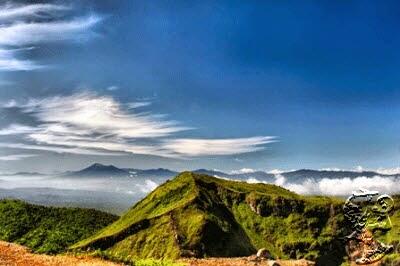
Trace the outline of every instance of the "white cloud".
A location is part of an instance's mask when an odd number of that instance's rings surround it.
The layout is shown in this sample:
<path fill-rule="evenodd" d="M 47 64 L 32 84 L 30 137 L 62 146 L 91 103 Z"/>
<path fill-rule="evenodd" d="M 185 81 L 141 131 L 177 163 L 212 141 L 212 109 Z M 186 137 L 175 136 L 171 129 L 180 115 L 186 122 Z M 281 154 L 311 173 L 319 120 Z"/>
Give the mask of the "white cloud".
<path fill-rule="evenodd" d="M 90 38 L 95 34 L 91 29 L 103 19 L 99 16 L 94 14 L 84 17 L 67 19 L 62 21 L 58 19 L 59 12 L 63 13 L 71 8 L 62 5 L 48 4 L 40 4 L 12 5 L 9 4 L 0 6 L 0 71 L 26 71 L 38 69 L 45 66 L 38 64 L 34 61 L 26 59 L 21 59 L 18 53 L 23 50 L 30 50 L 32 44 L 37 44 L 53 42 L 78 41 L 86 40 Z"/>
<path fill-rule="evenodd" d="M 306 180 L 301 183 L 302 184 L 292 183 L 285 183 L 281 185 L 283 187 L 290 190 L 295 192 L 299 194 L 306 194 L 319 195 L 323 194 L 320 190 L 319 192 L 318 186 L 313 180 L 307 179 Z M 343 195 L 345 194 L 340 194 Z"/>
<path fill-rule="evenodd" d="M 16 49 L 12 50 L 12 49 L 7 50 L 5 49 L 1 49 L 1 45 L 0 47 L 0 71 L 18 71 L 20 70 L 25 71 L 38 69 L 43 67 L 30 60 L 22 60 L 17 58 L 17 52 L 22 50 L 20 49 Z"/>
<path fill-rule="evenodd" d="M 360 166 L 356 166 L 355 171 L 360 172 L 364 171 L 364 168 L 363 167 L 359 165 Z"/>
<path fill-rule="evenodd" d="M 279 169 L 274 169 L 269 171 L 266 173 L 277 175 L 282 173 L 286 171 Z"/>
<path fill-rule="evenodd" d="M 104 96 L 98 96 L 94 94 L 86 93 L 80 93 L 69 96 L 59 96 L 47 98 L 40 100 L 31 100 L 25 105 L 20 106 L 27 112 L 33 112 L 37 119 L 46 123 L 42 125 L 44 134 L 51 136 L 55 133 L 59 134 L 62 133 L 68 134 L 83 133 L 77 135 L 96 133 L 102 134 L 104 138 L 111 135 L 115 138 L 150 138 L 167 136 L 176 132 L 188 129 L 177 125 L 178 123 L 174 121 L 159 120 L 157 115 L 139 113 L 126 110 L 123 105 L 116 101 L 112 97 Z M 56 130 L 54 126 L 58 127 Z"/>
<path fill-rule="evenodd" d="M 122 155 L 121 153 L 109 152 L 105 151 L 91 150 L 80 148 L 68 148 L 59 146 L 41 145 L 32 144 L 16 143 L 1 143 L 0 141 L 0 147 L 18 149 L 33 150 L 46 151 L 58 153 L 66 153 L 84 155 L 88 155 L 117 156 Z"/>
<path fill-rule="evenodd" d="M 12 154 L 14 155 L 10 155 L 0 156 L 0 161 L 12 161 L 21 160 L 23 159 L 38 156 L 34 154 Z"/>
<path fill-rule="evenodd" d="M 323 168 L 319 170 L 332 171 L 354 171 L 359 172 L 368 171 L 372 171 L 382 175 L 393 175 L 400 174 L 400 167 L 386 168 L 381 167 L 376 169 L 370 168 L 365 168 L 361 166 L 357 166 L 351 169 L 333 168 Z"/>
<path fill-rule="evenodd" d="M 165 150 L 170 150 L 178 154 L 189 156 L 216 155 L 229 155 L 253 152 L 262 150 L 264 149 L 263 145 L 270 143 L 275 142 L 275 137 L 265 136 L 260 136 L 256 137 L 243 138 L 221 139 L 175 139 L 166 141 L 163 146 Z"/>
<path fill-rule="evenodd" d="M 378 168 L 376 171 L 377 173 L 385 175 L 393 175 L 400 174 L 400 167 L 396 167 L 392 168 Z"/>
<path fill-rule="evenodd" d="M 101 17 L 94 15 L 87 16 L 89 17 L 78 18 L 68 21 L 47 22 L 33 23 L 26 23 L 22 22 L 6 26 L 0 27 L 0 45 L 15 46 L 31 45 L 46 42 L 51 42 L 71 40 L 79 41 L 88 39 L 88 38 L 93 36 L 93 32 L 87 31 L 96 24 L 101 21 Z"/>
<path fill-rule="evenodd" d="M 55 13 L 53 12 L 64 11 L 70 9 L 70 7 L 60 5 L 48 4 L 39 4 L 17 5 L 13 5 L 8 4 L 4 5 L 0 11 L 0 21 L 6 21 L 24 18 L 31 18 L 29 17 L 37 18 L 41 18 L 50 17 Z"/>
<path fill-rule="evenodd" d="M 283 186 L 281 187 L 287 186 L 286 182 L 286 178 L 284 176 L 277 174 L 279 175 L 275 175 L 275 181 L 272 183 L 278 186 Z M 256 178 L 252 177 L 251 177 L 247 179 L 246 182 L 251 183 L 262 183 L 266 184 L 271 183 L 264 180 L 260 180 Z"/>
<path fill-rule="evenodd" d="M 285 184 L 286 180 L 286 179 L 283 175 L 279 174 L 276 174 L 275 177 L 275 185 L 282 186 Z"/>
<path fill-rule="evenodd" d="M 357 172 L 359 173 L 365 171 L 370 171 L 363 167 L 359 165 L 352 168 L 346 168 L 330 167 L 318 169 L 318 171 L 330 171 L 337 172 L 348 171 Z M 373 170 L 372 170 L 371 171 L 375 171 Z"/>
<path fill-rule="evenodd" d="M 0 136 L 8 135 L 23 134 L 32 133 L 38 130 L 37 129 L 37 128 L 32 127 L 18 124 L 12 124 L 6 128 L 0 129 Z"/>
<path fill-rule="evenodd" d="M 181 158 L 197 156 L 224 155 L 238 154 L 262 150 L 265 144 L 276 141 L 274 137 L 259 137 L 224 139 L 173 139 L 176 133 L 190 129 L 180 125 L 177 121 L 168 120 L 162 115 L 138 112 L 137 108 L 149 105 L 141 102 L 137 104 L 132 103 L 128 105 L 120 103 L 110 96 L 100 96 L 87 92 L 74 94 L 69 96 L 57 96 L 40 99 L 31 99 L 25 103 L 19 103 L 11 101 L 3 105 L 3 108 L 19 108 L 22 112 L 34 117 L 38 124 L 34 127 L 14 124 L 0 130 L 0 135 L 9 135 L 22 134 L 25 144 L 13 143 L 12 148 L 44 150 L 63 153 L 65 152 L 94 155 L 127 154 L 138 154 L 177 158 Z M 242 171 L 251 172 L 251 169 L 242 169 Z M 0 146 L 6 146 L 6 143 L 0 144 Z"/>
<path fill-rule="evenodd" d="M 15 100 L 11 100 L 6 103 L 0 105 L 2 106 L 0 107 L 5 108 L 9 108 L 16 107 L 18 105 L 16 101 Z"/>
<path fill-rule="evenodd" d="M 148 102 L 131 102 L 133 103 L 128 103 L 127 105 L 129 109 L 133 109 L 143 107 L 149 106 L 152 103 Z"/>
<path fill-rule="evenodd" d="M 318 169 L 321 171 L 335 171 L 336 172 L 345 171 L 345 170 L 338 168 L 334 168 L 336 167 L 330 168 L 329 167 L 327 168 Z"/>
<path fill-rule="evenodd" d="M 105 89 L 109 91 L 114 91 L 119 90 L 119 87 L 117 86 L 110 86 Z"/>
<path fill-rule="evenodd" d="M 320 180 L 316 180 L 308 178 L 305 179 L 300 182 L 292 182 L 280 174 L 275 174 L 275 179 L 273 182 L 269 182 L 252 177 L 248 178 L 245 182 L 250 183 L 255 183 L 274 184 L 285 188 L 299 194 L 308 195 L 317 195 L 340 196 L 348 196 L 361 188 L 373 191 L 379 191 L 382 195 L 383 193 L 390 194 L 396 194 L 400 193 L 400 188 L 398 185 L 400 181 L 400 177 L 390 177 L 377 175 L 372 177 L 361 176 L 354 178 L 324 178 Z M 241 181 L 229 178 L 229 180 L 236 181 Z M 342 169 L 337 171 L 343 171 Z"/>
<path fill-rule="evenodd" d="M 138 184 L 136 185 L 142 193 L 148 193 L 152 191 L 156 188 L 157 188 L 158 184 L 155 182 L 149 179 L 146 179 L 144 184 Z"/>
<path fill-rule="evenodd" d="M 400 192 L 400 189 L 398 185 L 399 179 L 392 177 L 381 177 L 383 176 L 365 177 L 361 176 L 353 179 L 349 178 L 336 178 L 332 179 L 326 178 L 318 181 L 307 179 L 300 183 L 295 183 L 285 182 L 280 185 L 284 187 L 300 194 L 327 195 L 338 196 L 342 196 L 351 195 L 353 191 L 355 191 L 361 188 L 372 190 L 376 190 L 382 193 L 396 193 Z"/>
<path fill-rule="evenodd" d="M 243 169 L 235 170 L 231 171 L 231 174 L 247 174 L 256 172 L 256 170 L 249 168 L 241 168 Z"/>

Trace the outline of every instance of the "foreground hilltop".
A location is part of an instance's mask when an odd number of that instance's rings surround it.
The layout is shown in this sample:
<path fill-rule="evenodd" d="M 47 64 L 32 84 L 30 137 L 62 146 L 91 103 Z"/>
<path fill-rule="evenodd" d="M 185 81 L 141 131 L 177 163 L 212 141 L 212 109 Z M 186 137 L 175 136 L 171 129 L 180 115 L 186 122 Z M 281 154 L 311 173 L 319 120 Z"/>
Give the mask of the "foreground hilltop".
<path fill-rule="evenodd" d="M 338 236 L 342 235 L 343 219 L 341 214 L 342 202 L 337 199 L 325 197 L 304 197 L 277 186 L 265 184 L 250 184 L 243 182 L 228 181 L 205 175 L 185 171 L 171 181 L 167 181 L 135 205 L 118 220 L 92 236 L 71 247 L 75 249 L 95 249 L 115 257 L 154 258 L 209 257 L 228 257 L 247 256 L 255 253 L 258 248 L 267 248 L 274 257 L 287 258 L 301 258 L 340 262 L 344 254 L 343 246 L 338 240 Z"/>

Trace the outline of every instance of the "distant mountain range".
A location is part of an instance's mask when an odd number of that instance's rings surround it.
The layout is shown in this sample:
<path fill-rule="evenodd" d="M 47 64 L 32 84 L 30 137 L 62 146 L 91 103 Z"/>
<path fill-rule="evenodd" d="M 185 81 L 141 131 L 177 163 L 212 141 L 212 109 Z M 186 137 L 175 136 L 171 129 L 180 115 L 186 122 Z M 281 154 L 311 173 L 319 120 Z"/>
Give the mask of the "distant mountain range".
<path fill-rule="evenodd" d="M 46 175 L 41 173 L 35 172 L 18 172 L 16 173 L 8 174 L 6 175 L 13 176 L 32 176 L 30 177 L 37 176 L 41 176 Z"/>
<path fill-rule="evenodd" d="M 123 168 L 119 168 L 113 165 L 104 165 L 99 163 L 95 163 L 85 168 L 77 171 L 70 171 L 60 174 L 64 177 L 80 177 L 91 178 L 100 177 L 104 178 L 111 177 L 136 178 L 151 178 L 159 180 L 171 179 L 180 173 L 173 170 L 163 168 L 149 169 Z M 299 170 L 284 172 L 280 173 L 279 175 L 283 176 L 292 183 L 300 183 L 307 179 L 315 180 L 317 181 L 326 178 L 330 179 L 339 178 L 349 178 L 382 176 L 385 177 L 400 177 L 400 174 L 392 175 L 381 174 L 373 171 L 353 171 L 323 170 L 301 169 Z M 221 178 L 240 180 L 250 180 L 253 182 L 266 182 L 273 183 L 278 175 L 262 171 L 237 172 L 227 173 L 218 170 L 199 169 L 191 171 L 200 174 L 204 174 Z M 27 173 L 17 173 L 13 175 L 33 176 L 40 175 L 39 173 Z"/>

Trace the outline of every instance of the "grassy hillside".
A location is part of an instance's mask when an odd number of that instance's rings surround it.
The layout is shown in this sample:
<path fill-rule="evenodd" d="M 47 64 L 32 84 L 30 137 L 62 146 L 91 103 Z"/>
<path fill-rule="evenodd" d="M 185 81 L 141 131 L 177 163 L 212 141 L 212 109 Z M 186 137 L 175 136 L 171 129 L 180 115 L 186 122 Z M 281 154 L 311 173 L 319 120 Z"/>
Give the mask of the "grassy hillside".
<path fill-rule="evenodd" d="M 392 216 L 390 218 L 393 226 L 391 230 L 389 231 L 384 235 L 380 236 L 379 239 L 385 243 L 389 243 L 393 245 L 394 247 L 394 252 L 387 256 L 383 259 L 384 265 L 400 265 L 400 195 L 397 195 L 393 197 L 395 203 L 394 212 Z"/>
<path fill-rule="evenodd" d="M 227 181 L 204 175 L 184 172 L 173 180 L 166 182 L 133 207 L 118 220 L 92 236 L 74 245 L 75 250 L 91 248 L 113 257 L 128 258 L 175 258 L 189 256 L 203 257 L 218 256 L 241 256 L 253 254 L 260 248 L 268 248 L 276 258 L 304 258 L 323 261 L 324 265 L 339 265 L 344 254 L 344 247 L 338 237 L 343 236 L 344 221 L 341 212 L 343 202 L 335 198 L 321 197 L 304 197 L 277 186 L 264 184 L 250 184 L 243 182 Z"/>
<path fill-rule="evenodd" d="M 27 246 L 37 252 L 42 253 L 56 253 L 64 251 L 67 247 L 80 240 L 88 237 L 107 225 L 115 221 L 118 217 L 110 214 L 90 209 L 68 208 L 59 208 L 39 206 L 30 204 L 17 200 L 0 200 L 0 240 L 18 243 Z"/>

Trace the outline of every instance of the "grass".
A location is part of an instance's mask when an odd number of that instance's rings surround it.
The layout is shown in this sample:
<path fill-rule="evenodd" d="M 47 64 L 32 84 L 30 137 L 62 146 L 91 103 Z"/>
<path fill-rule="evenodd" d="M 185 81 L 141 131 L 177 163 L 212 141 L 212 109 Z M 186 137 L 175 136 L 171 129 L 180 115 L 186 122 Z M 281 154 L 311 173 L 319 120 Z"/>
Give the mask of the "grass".
<path fill-rule="evenodd" d="M 108 237 L 117 236 L 122 234 L 132 226 L 139 222 L 157 217 L 186 204 L 187 202 L 196 197 L 196 193 L 194 191 L 194 184 L 187 175 L 182 175 L 172 181 L 169 181 L 160 186 L 145 198 L 136 204 L 122 216 L 119 220 L 102 230 L 98 233 L 87 239 L 76 244 L 71 248 L 77 248 L 85 246 L 97 241 L 102 241 L 102 239 L 108 239 Z"/>
<path fill-rule="evenodd" d="M 397 196 L 393 196 L 395 203 L 394 211 L 390 217 L 392 224 L 392 229 L 385 234 L 382 234 L 378 239 L 383 242 L 387 244 L 391 244 L 393 245 L 395 250 L 392 254 L 388 255 L 384 258 L 384 263 L 388 265 L 400 265 L 400 195 L 395 195 Z"/>
<path fill-rule="evenodd" d="M 69 208 L 59 208 L 39 206 L 26 203 L 22 201 L 5 199 L 0 201 L 0 240 L 11 242 L 15 242 L 26 246 L 39 253 L 57 253 L 65 251 L 67 247 L 80 240 L 89 237 L 98 230 L 115 221 L 118 217 L 110 214 L 91 209 Z"/>
<path fill-rule="evenodd" d="M 120 263 L 123 263 L 124 265 L 135 266 L 185 266 L 187 265 L 183 263 L 179 263 L 172 260 L 167 260 L 151 259 L 135 259 L 130 256 L 122 256 L 109 251 L 96 250 L 96 251 L 89 253 L 90 256 L 108 260 Z"/>

